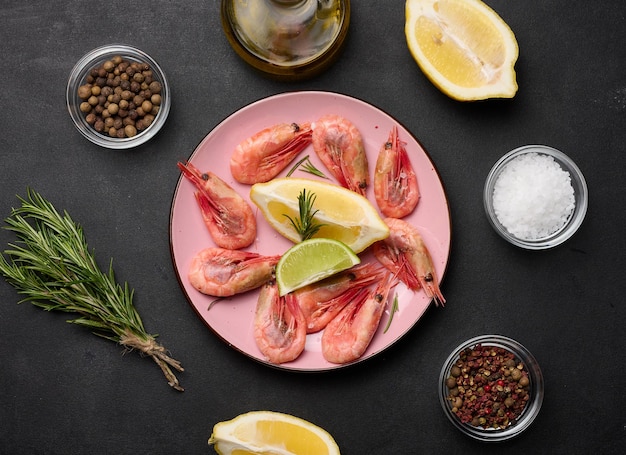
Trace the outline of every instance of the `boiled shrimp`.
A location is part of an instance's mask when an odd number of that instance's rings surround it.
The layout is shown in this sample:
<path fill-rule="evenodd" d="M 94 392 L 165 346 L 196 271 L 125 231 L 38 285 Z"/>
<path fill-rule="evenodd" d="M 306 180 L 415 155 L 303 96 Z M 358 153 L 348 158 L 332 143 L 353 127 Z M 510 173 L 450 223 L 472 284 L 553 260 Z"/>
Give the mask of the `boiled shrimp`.
<path fill-rule="evenodd" d="M 423 288 L 427 296 L 433 299 L 436 305 L 444 306 L 445 300 L 440 290 L 437 275 L 429 252 L 417 228 L 403 220 L 392 218 L 384 218 L 390 230 L 390 236 L 384 240 L 377 242 L 373 245 L 373 252 L 377 259 L 411 289 L 415 291 Z"/>
<path fill-rule="evenodd" d="M 230 249 L 237 249 L 247 247 L 255 240 L 257 231 L 256 219 L 250 206 L 234 189 L 212 172 L 201 172 L 192 164 L 179 162 L 178 165 L 184 176 L 192 182 L 198 190 L 194 193 L 200 209 L 203 220 L 210 234 L 217 246 Z"/>
<path fill-rule="evenodd" d="M 251 184 L 269 181 L 275 177 L 307 146 L 311 143 L 312 130 L 309 123 L 298 124 L 294 123 L 290 124 L 282 123 L 262 130 L 241 142 L 235 149 L 230 159 L 230 169 L 233 176 L 239 183 Z"/>
<path fill-rule="evenodd" d="M 384 279 L 372 290 L 365 288 L 360 290 L 352 301 L 342 309 L 336 317 L 328 323 L 323 333 L 321 343 L 323 357 L 329 362 L 343 364 L 354 361 L 362 356 L 371 342 L 378 328 L 392 288 L 396 285 L 397 281 L 392 273 L 387 273 Z"/>
<path fill-rule="evenodd" d="M 272 279 L 275 266 L 281 256 L 263 256 L 255 253 L 238 250 L 231 250 L 220 248 L 210 247 L 202 250 L 193 257 L 189 270 L 188 277 L 190 284 L 197 290 L 202 293 L 213 296 L 222 297 L 230 296 L 248 291 L 259 287 Z"/>
<path fill-rule="evenodd" d="M 399 139 L 397 127 L 394 125 L 389 135 L 388 141 L 382 146 L 378 156 L 374 176 L 374 193 L 377 204 L 382 213 L 387 217 L 402 218 L 412 212 L 418 204 L 420 196 L 417 178 L 409 158 L 404 142 Z"/>
<path fill-rule="evenodd" d="M 304 351 L 306 340 L 306 323 L 302 313 L 292 294 L 288 294 L 281 297 L 275 282 L 271 281 L 262 286 L 255 311 L 254 326 L 254 338 L 259 349 L 268 361 L 275 364 L 285 363 L 296 359 Z"/>
<path fill-rule="evenodd" d="M 314 333 L 323 329 L 356 295 L 359 290 L 376 282 L 382 278 L 385 269 L 370 263 L 363 263 L 318 282 L 309 285 L 292 292 L 305 317 L 307 333 Z"/>
<path fill-rule="evenodd" d="M 312 140 L 314 150 L 324 165 L 340 185 L 358 193 L 364 196 L 369 183 L 369 173 L 368 162 L 361 135 L 357 128 L 347 119 L 337 115 L 325 115 L 312 124 L 313 133 Z"/>

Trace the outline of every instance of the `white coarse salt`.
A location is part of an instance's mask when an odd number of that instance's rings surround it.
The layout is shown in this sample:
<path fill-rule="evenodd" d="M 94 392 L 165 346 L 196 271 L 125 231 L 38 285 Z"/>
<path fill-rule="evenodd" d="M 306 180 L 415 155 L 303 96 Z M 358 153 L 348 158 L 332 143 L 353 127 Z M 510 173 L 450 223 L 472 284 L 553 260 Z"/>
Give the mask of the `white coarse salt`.
<path fill-rule="evenodd" d="M 575 197 L 569 172 L 565 170 L 550 156 L 534 152 L 530 152 L 517 157 L 505 165 L 495 183 L 493 194 L 493 207 L 497 218 L 507 231 L 519 239 L 532 240 L 544 238 L 560 230 L 567 222 L 575 207 Z"/>

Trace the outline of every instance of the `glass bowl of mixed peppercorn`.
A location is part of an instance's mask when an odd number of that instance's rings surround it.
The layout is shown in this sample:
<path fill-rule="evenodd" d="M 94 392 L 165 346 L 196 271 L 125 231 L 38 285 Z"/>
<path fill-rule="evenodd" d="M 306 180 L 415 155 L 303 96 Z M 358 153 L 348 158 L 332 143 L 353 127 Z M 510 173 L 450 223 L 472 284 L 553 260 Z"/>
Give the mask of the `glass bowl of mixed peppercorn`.
<path fill-rule="evenodd" d="M 439 393 L 440 401 L 446 415 L 453 425 L 470 437 L 484 441 L 502 441 L 518 435 L 532 423 L 540 411 L 544 393 L 543 377 L 537 361 L 527 349 L 515 340 L 499 335 L 484 335 L 467 340 L 456 348 L 447 359 L 441 371 Z"/>
<path fill-rule="evenodd" d="M 161 129 L 168 116 L 171 103 L 168 82 L 162 69 L 148 54 L 134 47 L 122 44 L 115 44 L 99 47 L 89 52 L 78 61 L 71 72 L 66 91 L 67 108 L 76 127 L 82 135 L 94 143 L 107 148 L 116 149 L 126 149 L 138 146 L 148 141 Z"/>

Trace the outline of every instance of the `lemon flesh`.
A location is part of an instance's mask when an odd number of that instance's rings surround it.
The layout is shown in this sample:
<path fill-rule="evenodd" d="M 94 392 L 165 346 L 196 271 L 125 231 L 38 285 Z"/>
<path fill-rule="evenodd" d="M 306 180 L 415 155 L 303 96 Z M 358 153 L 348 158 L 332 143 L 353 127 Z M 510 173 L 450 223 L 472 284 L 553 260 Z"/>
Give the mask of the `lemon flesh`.
<path fill-rule="evenodd" d="M 359 257 L 346 245 L 339 241 L 329 239 L 315 238 L 298 243 L 283 254 L 276 267 L 276 280 L 281 296 L 312 283 L 314 283 L 360 263 Z"/>
<path fill-rule="evenodd" d="M 299 219 L 298 197 L 303 189 L 316 197 L 312 208 L 318 211 L 314 217 L 317 223 L 323 225 L 312 238 L 327 238 L 341 241 L 356 253 L 361 252 L 374 242 L 388 237 L 390 231 L 368 199 L 345 188 L 330 183 L 309 179 L 287 177 L 272 180 L 266 183 L 259 183 L 252 186 L 250 193 L 250 198 L 273 228 L 282 235 L 295 243 L 300 242 L 301 238 L 287 217 L 295 220 Z"/>
<path fill-rule="evenodd" d="M 454 99 L 466 101 L 494 98 L 511 98 L 516 94 L 518 87 L 514 68 L 519 52 L 517 41 L 511 29 L 499 15 L 480 0 L 406 0 L 406 11 L 405 34 L 410 52 L 426 76 L 443 92 Z"/>
<path fill-rule="evenodd" d="M 209 442 L 220 455 L 262 454 L 271 455 L 339 455 L 340 451 L 332 436 L 325 430 L 303 419 L 287 414 L 269 411 L 254 411 L 238 416 L 231 420 L 217 423 L 214 427 Z"/>

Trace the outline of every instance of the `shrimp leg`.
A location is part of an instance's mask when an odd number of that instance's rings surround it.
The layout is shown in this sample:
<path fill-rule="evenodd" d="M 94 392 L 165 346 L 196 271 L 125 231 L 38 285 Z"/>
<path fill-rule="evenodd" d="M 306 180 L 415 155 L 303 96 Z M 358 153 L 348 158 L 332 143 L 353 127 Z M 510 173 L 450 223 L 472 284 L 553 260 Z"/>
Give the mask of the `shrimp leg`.
<path fill-rule="evenodd" d="M 437 276 L 431 256 L 417 228 L 403 220 L 392 218 L 385 218 L 385 223 L 390 227 L 390 234 L 387 239 L 377 242 L 373 246 L 374 255 L 385 267 L 393 273 L 413 291 L 423 288 L 427 296 L 433 299 L 436 305 L 443 306 L 446 301 L 441 292 Z"/>
<path fill-rule="evenodd" d="M 293 124 L 282 123 L 262 130 L 238 144 L 231 156 L 230 165 L 231 175 L 239 182 L 245 184 L 252 184 L 269 181 L 275 177 L 307 146 L 311 143 L 312 130 L 309 123 Z"/>
<path fill-rule="evenodd" d="M 338 313 L 345 305 L 353 299 L 359 290 L 380 280 L 386 272 L 384 268 L 370 263 L 363 263 L 323 280 L 298 289 L 293 293 L 307 321 L 307 333 L 314 333 L 323 329 Z"/>
<path fill-rule="evenodd" d="M 378 328 L 392 288 L 396 285 L 397 281 L 393 274 L 387 273 L 385 279 L 373 290 L 363 289 L 359 291 L 352 302 L 345 306 L 342 310 L 326 327 L 322 336 L 322 354 L 327 361 L 339 364 L 349 363 L 361 357 L 369 346 Z"/>

